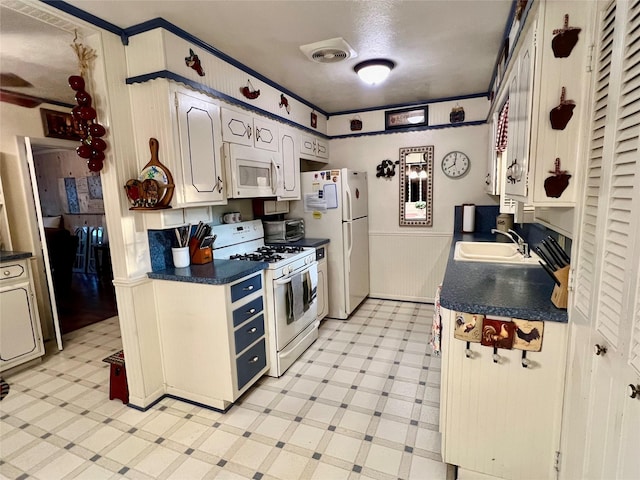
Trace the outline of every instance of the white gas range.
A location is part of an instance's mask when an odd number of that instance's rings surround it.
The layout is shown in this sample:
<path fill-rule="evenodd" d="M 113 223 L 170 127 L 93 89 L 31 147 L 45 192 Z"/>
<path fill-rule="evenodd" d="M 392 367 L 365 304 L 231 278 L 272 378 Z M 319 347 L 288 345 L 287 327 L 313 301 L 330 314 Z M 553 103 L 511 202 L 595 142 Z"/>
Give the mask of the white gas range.
<path fill-rule="evenodd" d="M 214 246 L 214 258 L 242 261 L 259 261 L 269 263 L 265 273 L 265 309 L 269 346 L 270 368 L 267 374 L 276 377 L 281 376 L 294 362 L 318 337 L 317 304 L 316 300 L 317 284 L 317 265 L 314 248 L 283 245 L 265 245 L 263 225 L 260 220 L 214 226 L 214 231 L 217 236 Z"/>

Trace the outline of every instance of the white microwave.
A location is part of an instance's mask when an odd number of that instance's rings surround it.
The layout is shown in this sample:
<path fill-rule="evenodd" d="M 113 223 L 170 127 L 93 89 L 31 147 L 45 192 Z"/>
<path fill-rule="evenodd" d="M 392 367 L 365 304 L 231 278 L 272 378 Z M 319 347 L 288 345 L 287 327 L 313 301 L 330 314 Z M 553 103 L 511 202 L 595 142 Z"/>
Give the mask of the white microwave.
<path fill-rule="evenodd" d="M 246 146 L 224 142 L 223 151 L 225 162 L 227 193 L 229 198 L 273 197 L 277 195 L 278 177 L 277 153 Z"/>

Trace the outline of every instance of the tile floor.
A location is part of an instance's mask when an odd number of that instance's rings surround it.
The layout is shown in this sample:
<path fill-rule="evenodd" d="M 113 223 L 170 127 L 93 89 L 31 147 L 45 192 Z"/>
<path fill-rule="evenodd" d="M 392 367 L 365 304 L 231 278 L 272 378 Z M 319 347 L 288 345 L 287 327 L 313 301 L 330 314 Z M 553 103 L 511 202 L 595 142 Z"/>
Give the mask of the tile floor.
<path fill-rule="evenodd" d="M 149 479 L 353 479 L 447 479 L 448 469 L 441 461 L 438 416 L 440 364 L 428 344 L 433 309 L 431 305 L 368 299 L 348 321 L 323 320 L 319 338 L 282 378 L 264 377 L 225 414 L 166 398 L 144 413 L 123 405 L 119 400 L 108 401 L 109 366 L 101 360 L 121 348 L 117 317 L 65 335 L 65 350 L 45 358 L 44 363 L 7 377 L 12 390 L 0 404 L 0 479 L 103 479 L 114 478 Z"/>

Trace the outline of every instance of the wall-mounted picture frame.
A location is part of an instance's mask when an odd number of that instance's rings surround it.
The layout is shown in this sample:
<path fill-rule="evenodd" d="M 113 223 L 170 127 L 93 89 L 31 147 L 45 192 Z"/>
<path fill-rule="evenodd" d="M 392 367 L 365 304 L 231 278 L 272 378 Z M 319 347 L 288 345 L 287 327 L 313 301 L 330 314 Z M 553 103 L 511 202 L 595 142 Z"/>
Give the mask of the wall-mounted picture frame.
<path fill-rule="evenodd" d="M 41 108 L 40 110 L 45 137 L 50 137 L 71 140 L 82 140 L 84 132 L 80 123 L 74 119 L 71 113 L 69 113 Z"/>
<path fill-rule="evenodd" d="M 421 106 L 419 107 L 415 107 L 385 112 L 385 130 L 404 128 L 408 128 L 420 126 L 428 126 L 428 106 Z"/>

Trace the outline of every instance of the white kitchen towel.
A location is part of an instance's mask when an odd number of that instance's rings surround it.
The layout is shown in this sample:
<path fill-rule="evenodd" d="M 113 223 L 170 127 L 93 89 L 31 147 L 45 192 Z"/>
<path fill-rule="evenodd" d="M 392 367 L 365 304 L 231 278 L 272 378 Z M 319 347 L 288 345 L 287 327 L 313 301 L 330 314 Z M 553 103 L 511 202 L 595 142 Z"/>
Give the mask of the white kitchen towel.
<path fill-rule="evenodd" d="M 440 284 L 436 291 L 434 302 L 434 311 L 432 327 L 432 337 L 430 343 L 433 350 L 434 356 L 440 356 L 441 352 L 441 316 L 440 295 L 442 287 L 442 284 Z"/>
<path fill-rule="evenodd" d="M 301 273 L 297 273 L 292 277 L 291 281 L 291 285 L 293 297 L 293 321 L 296 321 L 301 318 L 304 313 L 304 289 L 302 275 Z"/>

